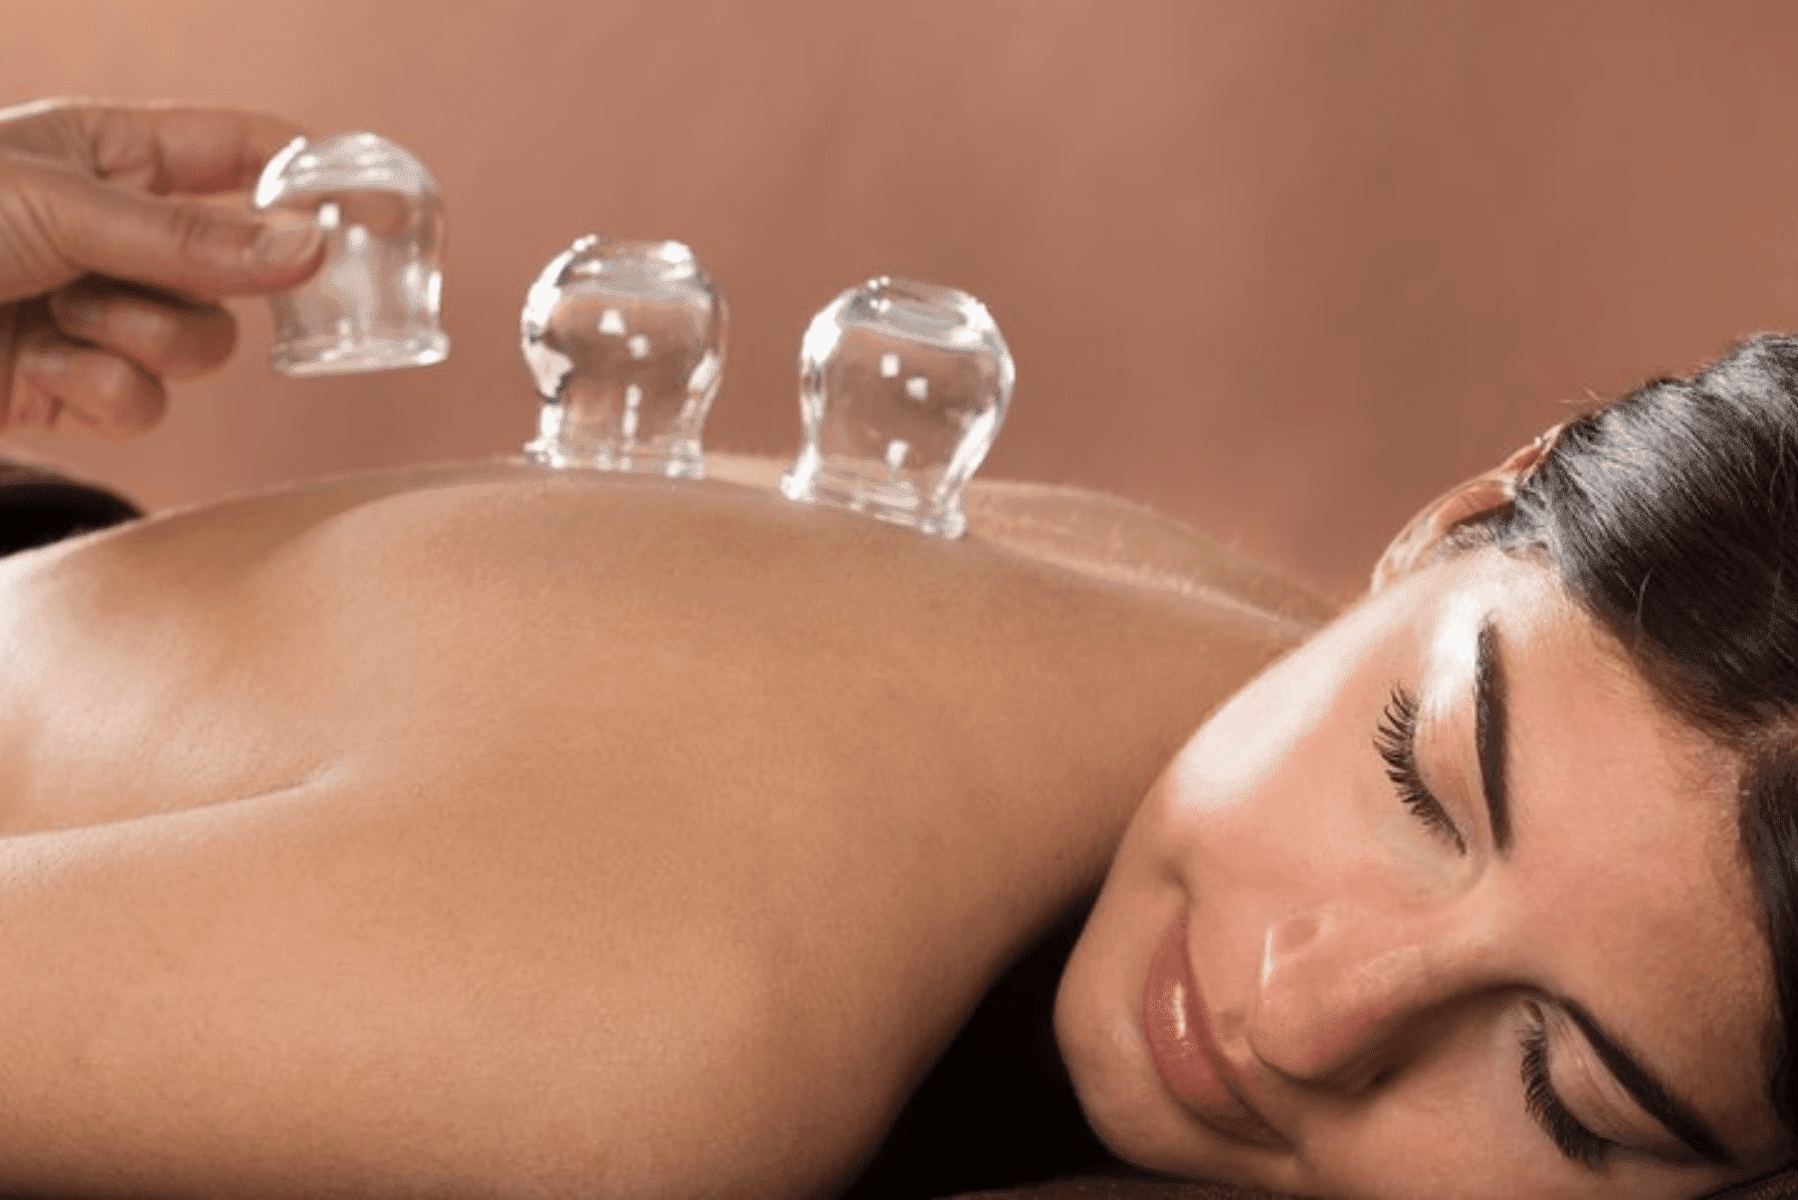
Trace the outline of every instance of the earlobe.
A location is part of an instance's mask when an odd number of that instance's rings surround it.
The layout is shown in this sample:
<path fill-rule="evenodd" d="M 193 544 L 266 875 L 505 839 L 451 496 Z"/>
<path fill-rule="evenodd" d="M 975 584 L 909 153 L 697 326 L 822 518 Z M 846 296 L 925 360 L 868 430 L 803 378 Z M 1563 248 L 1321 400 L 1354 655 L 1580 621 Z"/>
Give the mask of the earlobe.
<path fill-rule="evenodd" d="M 1440 496 L 1413 517 L 1389 545 L 1374 569 L 1370 590 L 1377 592 L 1430 560 L 1446 536 L 1459 525 L 1512 501 L 1517 483 L 1551 451 L 1564 425 L 1558 424 L 1506 458 L 1499 466 L 1464 482 Z"/>

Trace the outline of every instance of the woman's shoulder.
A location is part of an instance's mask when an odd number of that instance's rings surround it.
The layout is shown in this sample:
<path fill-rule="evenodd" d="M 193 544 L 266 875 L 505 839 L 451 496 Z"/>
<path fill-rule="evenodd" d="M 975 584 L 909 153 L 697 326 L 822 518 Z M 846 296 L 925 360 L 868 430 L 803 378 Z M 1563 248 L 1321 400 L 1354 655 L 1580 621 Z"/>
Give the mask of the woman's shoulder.
<path fill-rule="evenodd" d="M 1301 582 L 1261 564 L 1199 530 L 1138 503 L 1082 487 L 1033 481 L 976 479 L 964 493 L 971 539 L 1138 591 L 1159 593 L 1197 602 L 1302 636 L 1335 616 L 1335 606 Z M 775 459 L 745 455 L 711 454 L 706 461 L 713 477 L 754 487 L 774 487 L 782 468 Z"/>

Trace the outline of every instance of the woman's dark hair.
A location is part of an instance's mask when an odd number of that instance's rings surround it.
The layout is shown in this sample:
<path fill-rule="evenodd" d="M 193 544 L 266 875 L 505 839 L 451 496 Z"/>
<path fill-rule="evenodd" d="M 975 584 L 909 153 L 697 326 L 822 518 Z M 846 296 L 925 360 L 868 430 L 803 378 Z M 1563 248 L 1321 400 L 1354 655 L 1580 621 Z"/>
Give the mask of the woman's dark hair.
<path fill-rule="evenodd" d="M 1770 335 L 1753 338 L 1693 378 L 1656 380 L 1614 404 L 1574 420 L 1518 487 L 1514 502 L 1481 521 L 1476 541 L 1545 555 L 1578 604 L 1620 644 L 1663 703 L 1739 758 L 1740 842 L 1761 902 L 1776 986 L 1777 1022 L 1769 1047 L 1769 1098 L 1787 1130 L 1798 1133 L 1798 1066 L 1790 1040 L 1798 1029 L 1798 338 Z"/>

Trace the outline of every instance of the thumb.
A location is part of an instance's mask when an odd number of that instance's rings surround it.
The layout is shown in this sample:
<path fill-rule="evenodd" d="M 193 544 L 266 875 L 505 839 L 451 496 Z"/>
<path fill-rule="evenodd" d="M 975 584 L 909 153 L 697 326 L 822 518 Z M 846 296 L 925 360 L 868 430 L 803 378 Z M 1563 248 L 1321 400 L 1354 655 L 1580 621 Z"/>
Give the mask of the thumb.
<path fill-rule="evenodd" d="M 310 220 L 287 213 L 261 217 L 235 213 L 202 203 L 147 195 L 103 182 L 58 163 L 9 155 L 0 165 L 0 303 L 40 294 L 90 272 L 206 298 L 287 290 L 305 279 L 318 266 L 324 235 Z"/>

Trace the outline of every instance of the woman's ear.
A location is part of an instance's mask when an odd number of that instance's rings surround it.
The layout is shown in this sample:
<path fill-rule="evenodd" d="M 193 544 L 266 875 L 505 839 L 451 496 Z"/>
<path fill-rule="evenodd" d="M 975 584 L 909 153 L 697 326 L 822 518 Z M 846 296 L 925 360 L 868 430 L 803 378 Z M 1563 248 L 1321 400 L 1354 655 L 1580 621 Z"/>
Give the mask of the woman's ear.
<path fill-rule="evenodd" d="M 1564 425 L 1557 425 L 1513 453 L 1497 467 L 1464 482 L 1438 498 L 1413 517 L 1389 545 L 1374 569 L 1370 590 L 1377 592 L 1432 559 L 1445 537 L 1457 526 L 1514 500 L 1517 483 L 1552 449 Z"/>

